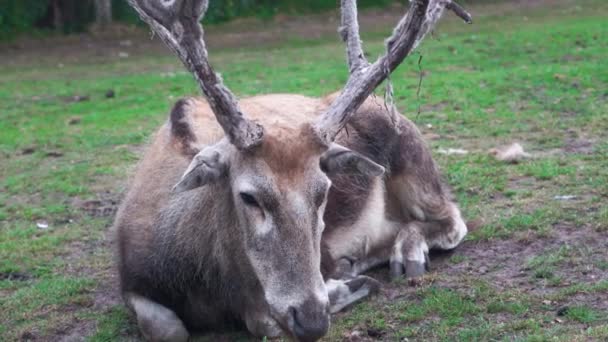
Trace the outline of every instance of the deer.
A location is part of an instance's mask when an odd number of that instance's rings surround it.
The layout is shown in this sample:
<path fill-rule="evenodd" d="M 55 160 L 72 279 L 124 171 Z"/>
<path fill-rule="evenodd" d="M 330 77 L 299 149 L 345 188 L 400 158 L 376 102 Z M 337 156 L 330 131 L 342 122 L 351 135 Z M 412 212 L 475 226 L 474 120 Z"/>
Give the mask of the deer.
<path fill-rule="evenodd" d="M 316 341 L 328 332 L 331 315 L 379 291 L 380 282 L 364 274 L 373 267 L 388 265 L 392 278 L 421 279 L 429 266 L 429 249 L 454 249 L 464 238 L 468 229 L 415 123 L 398 113 L 392 104 L 381 103 L 371 94 L 415 48 L 448 8 L 469 22 L 471 15 L 451 0 L 414 0 L 386 42 L 386 52 L 373 63 L 368 62 L 360 40 L 356 0 L 342 0 L 340 33 L 346 44 L 349 77 L 342 91 L 320 99 L 291 94 L 261 95 L 238 100 L 210 65 L 201 21 L 208 7 L 208 0 L 129 0 L 130 5 L 192 73 L 205 98 L 183 98 L 174 105 L 165 124 L 155 133 L 135 171 L 115 219 L 118 271 L 122 298 L 135 317 L 142 336 L 149 341 L 186 341 L 193 333 L 243 328 L 256 337 L 286 336 L 299 341 Z"/>

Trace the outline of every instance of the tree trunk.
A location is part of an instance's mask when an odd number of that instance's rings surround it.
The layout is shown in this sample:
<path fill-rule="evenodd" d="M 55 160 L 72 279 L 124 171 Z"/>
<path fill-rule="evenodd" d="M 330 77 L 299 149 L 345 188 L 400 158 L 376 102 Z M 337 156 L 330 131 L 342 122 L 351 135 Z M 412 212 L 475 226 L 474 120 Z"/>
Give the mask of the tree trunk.
<path fill-rule="evenodd" d="M 96 22 L 102 29 L 112 23 L 112 0 L 95 0 L 94 2 L 95 6 Z"/>
<path fill-rule="evenodd" d="M 63 30 L 64 26 L 62 9 L 59 0 L 53 0 L 52 2 L 53 14 L 53 25 L 55 30 L 59 31 Z"/>

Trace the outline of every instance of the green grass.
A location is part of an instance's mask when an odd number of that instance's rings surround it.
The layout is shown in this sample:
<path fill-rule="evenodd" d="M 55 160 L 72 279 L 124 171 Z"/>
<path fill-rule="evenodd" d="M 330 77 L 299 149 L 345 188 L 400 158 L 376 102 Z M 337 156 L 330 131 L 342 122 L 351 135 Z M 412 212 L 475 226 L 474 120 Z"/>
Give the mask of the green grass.
<path fill-rule="evenodd" d="M 497 249 L 493 259 L 458 250 L 429 277 L 430 286 L 412 290 L 404 283 L 386 284 L 397 297 L 389 300 L 383 294 L 335 317 L 328 340 L 340 340 L 353 331 L 381 330 L 383 339 L 438 340 L 464 340 L 571 341 L 608 338 L 606 307 L 598 299 L 608 291 L 606 275 L 608 260 L 600 242 L 608 229 L 608 94 L 606 2 L 560 0 L 557 4 L 524 11 L 490 6 L 472 7 L 480 12 L 470 27 L 449 17 L 421 47 L 422 63 L 415 54 L 392 75 L 397 106 L 427 134 L 438 135 L 428 143 L 433 151 L 443 148 L 462 148 L 470 151 L 466 156 L 434 154 L 466 218 L 479 226 L 467 236 L 468 243 L 485 250 Z M 112 249 L 108 242 L 111 217 L 92 217 L 77 204 L 107 195 L 118 200 L 127 185 L 126 179 L 151 133 L 166 119 L 169 108 L 179 97 L 198 94 L 195 83 L 172 56 L 136 52 L 128 59 L 101 58 L 76 50 L 77 63 L 34 55 L 35 62 L 0 64 L 0 340 L 51 339 L 81 329 L 92 342 L 138 337 L 133 321 L 112 290 Z M 347 77 L 343 48 L 334 36 L 234 49 L 213 48 L 210 57 L 230 88 L 241 97 L 277 92 L 322 96 L 341 88 Z M 488 149 L 518 140 L 533 157 L 518 164 L 500 163 L 487 153 Z M 365 47 L 371 57 L 379 55 L 390 22 L 364 34 Z M 510 245 L 540 247 L 521 256 L 498 248 Z M 556 306 L 570 306 L 563 323 L 554 323 Z M 588 142 L 589 149 L 576 149 L 576 142 Z M 475 274 L 483 260 L 489 271 Z M 244 339 L 241 333 L 216 338 Z M 418 93 L 419 67 L 425 73 Z M 50 228 L 40 230 L 36 224 L 44 220 Z M 115 98 L 105 98 L 106 90 L 114 89 Z M 89 96 L 87 101 L 73 101 L 75 96 Z M 503 271 L 515 279 L 496 278 Z M 566 195 L 576 196 L 569 200 L 554 199 Z"/>
<path fill-rule="evenodd" d="M 115 341 L 135 333 L 135 325 L 126 325 L 125 322 L 130 322 L 130 317 L 126 309 L 121 306 L 111 308 L 107 311 L 92 317 L 84 317 L 87 318 L 96 318 L 97 324 L 95 332 L 89 339 L 90 342 L 96 342 Z"/>
<path fill-rule="evenodd" d="M 55 333 L 56 324 L 63 324 L 65 318 L 61 312 L 73 306 L 89 306 L 91 299 L 87 294 L 93 289 L 95 283 L 92 279 L 71 277 L 53 276 L 23 286 L 20 284 L 10 296 L 0 299 L 0 305 L 3 309 L 0 313 L 0 320 L 4 326 L 8 327 L 9 336 L 21 336 L 28 331 L 35 331 L 42 335 Z"/>
<path fill-rule="evenodd" d="M 567 318 L 581 323 L 591 323 L 600 319 L 601 314 L 591 308 L 584 306 L 576 306 L 568 309 L 566 315 Z"/>

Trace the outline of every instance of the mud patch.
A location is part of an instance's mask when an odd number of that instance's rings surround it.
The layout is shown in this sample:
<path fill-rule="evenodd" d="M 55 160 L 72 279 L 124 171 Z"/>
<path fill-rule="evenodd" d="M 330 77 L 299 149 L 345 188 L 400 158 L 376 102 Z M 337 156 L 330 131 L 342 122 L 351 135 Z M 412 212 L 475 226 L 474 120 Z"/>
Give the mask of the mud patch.
<path fill-rule="evenodd" d="M 90 216 L 95 217 L 100 217 L 105 218 L 114 216 L 117 210 L 119 202 L 119 197 L 117 194 L 109 192 L 103 192 L 97 194 L 95 199 L 87 200 L 83 200 L 78 198 L 74 199 L 72 205 L 77 208 L 86 213 Z"/>
<path fill-rule="evenodd" d="M 592 141 L 584 138 L 580 138 L 578 139 L 567 139 L 564 144 L 563 151 L 567 153 L 586 154 L 590 154 L 594 152 L 594 145 Z"/>
<path fill-rule="evenodd" d="M 457 248 L 456 254 L 461 256 L 465 261 L 455 264 L 449 263 L 446 257 L 434 258 L 435 271 L 442 277 L 448 275 L 445 281 L 438 280 L 439 285 L 451 286 L 452 275 L 457 276 L 465 275 L 485 280 L 501 291 L 516 289 L 531 294 L 542 296 L 553 294 L 567 286 L 579 284 L 592 284 L 602 280 L 608 279 L 608 274 L 596 266 L 605 255 L 598 251 L 605 251 L 608 247 L 608 241 L 591 228 L 565 225 L 557 225 L 552 229 L 551 237 L 544 239 L 538 239 L 530 242 L 513 240 L 502 240 L 487 242 L 465 242 Z M 544 267 L 548 268 L 546 275 L 538 267 Z M 556 279 L 554 285 L 546 278 Z M 548 258 L 546 262 L 538 258 Z M 538 265 L 533 267 L 534 259 Z"/>
<path fill-rule="evenodd" d="M 539 183 L 534 177 L 528 176 L 518 176 L 512 178 L 508 180 L 508 189 L 525 190 L 529 190 L 542 187 Z"/>
<path fill-rule="evenodd" d="M 55 335 L 51 341 L 62 342 L 78 342 L 83 340 L 83 336 L 89 336 L 92 331 L 94 330 L 94 326 L 93 322 L 77 322 L 73 328 L 64 329 L 57 331 Z"/>
<path fill-rule="evenodd" d="M 33 278 L 33 276 L 29 274 L 21 272 L 0 272 L 0 282 L 1 280 L 20 281 L 25 281 L 29 280 Z"/>

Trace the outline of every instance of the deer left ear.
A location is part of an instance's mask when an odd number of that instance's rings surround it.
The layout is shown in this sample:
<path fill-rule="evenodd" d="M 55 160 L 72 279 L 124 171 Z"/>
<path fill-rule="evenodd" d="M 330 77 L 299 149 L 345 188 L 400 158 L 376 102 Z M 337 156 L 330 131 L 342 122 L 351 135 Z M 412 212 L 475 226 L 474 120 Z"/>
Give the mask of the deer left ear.
<path fill-rule="evenodd" d="M 341 173 L 361 173 L 373 177 L 377 177 L 383 175 L 385 168 L 366 157 L 358 153 L 340 145 L 333 143 L 329 149 L 321 156 L 320 163 L 321 170 L 329 175 Z"/>
<path fill-rule="evenodd" d="M 228 172 L 228 165 L 224 151 L 216 145 L 217 146 L 210 146 L 205 148 L 196 155 L 195 156 L 180 180 L 173 188 L 173 193 L 178 193 L 194 189 L 216 181 L 225 176 Z"/>

